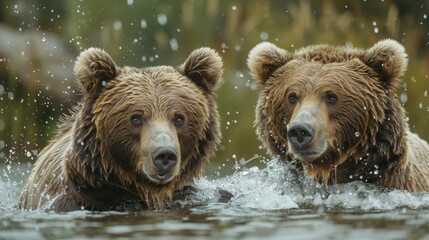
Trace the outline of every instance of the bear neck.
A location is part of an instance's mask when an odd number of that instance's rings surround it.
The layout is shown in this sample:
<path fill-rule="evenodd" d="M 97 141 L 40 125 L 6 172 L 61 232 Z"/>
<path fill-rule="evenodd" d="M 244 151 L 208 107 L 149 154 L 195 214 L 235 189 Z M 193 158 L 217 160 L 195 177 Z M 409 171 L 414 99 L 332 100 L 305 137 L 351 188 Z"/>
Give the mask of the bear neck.
<path fill-rule="evenodd" d="M 367 136 L 347 158 L 342 164 L 337 165 L 336 170 L 331 172 L 329 182 L 344 183 L 358 180 L 370 183 L 376 183 L 381 179 L 388 177 L 392 169 L 398 169 L 406 161 L 407 149 L 406 133 L 410 130 L 405 120 L 405 112 L 398 101 L 389 101 L 384 119 L 380 122 L 373 124 L 373 128 L 368 130 Z"/>
<path fill-rule="evenodd" d="M 102 156 L 103 146 L 101 142 L 97 137 L 97 131 L 94 122 L 93 123 L 94 116 L 92 112 L 92 104 L 84 103 L 89 99 L 85 99 L 83 104 L 81 104 L 81 109 L 76 114 L 73 131 L 72 150 L 67 158 L 66 165 L 66 171 L 69 181 L 73 182 L 78 188 L 99 188 L 105 185 L 108 181 L 111 171 L 112 171 L 108 161 L 103 161 Z"/>
<path fill-rule="evenodd" d="M 356 153 L 352 155 L 347 159 L 354 163 L 346 163 L 349 165 L 355 165 L 355 172 L 350 180 L 361 180 L 365 182 L 375 183 L 381 178 L 385 178 L 388 173 L 388 170 L 392 168 L 397 168 L 401 165 L 403 161 L 406 161 L 407 149 L 406 133 L 409 132 L 409 127 L 405 120 L 405 112 L 398 99 L 395 101 L 389 101 L 386 109 L 385 110 L 385 117 L 381 123 L 377 123 L 375 129 L 370 129 L 367 137 L 368 143 L 361 143 L 357 149 Z"/>
<path fill-rule="evenodd" d="M 69 182 L 67 185 L 68 191 L 72 192 L 74 196 L 72 199 L 68 199 L 68 197 L 73 195 L 71 194 L 66 195 L 65 201 L 56 204 L 57 206 L 70 205 L 66 209 L 73 210 L 83 210 L 96 211 L 119 210 L 127 210 L 132 209 L 136 210 L 147 209 L 147 204 L 137 196 L 131 193 L 129 189 L 125 189 L 120 187 L 107 185 L 102 188 L 82 188 L 78 186 L 73 182 Z"/>

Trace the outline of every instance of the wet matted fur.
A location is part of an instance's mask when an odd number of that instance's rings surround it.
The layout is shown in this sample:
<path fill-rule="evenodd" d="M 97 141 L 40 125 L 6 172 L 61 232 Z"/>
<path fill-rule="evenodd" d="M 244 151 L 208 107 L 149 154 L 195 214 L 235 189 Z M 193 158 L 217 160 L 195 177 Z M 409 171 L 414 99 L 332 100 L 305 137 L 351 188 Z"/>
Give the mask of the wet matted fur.
<path fill-rule="evenodd" d="M 192 52 L 184 63 L 180 67 L 160 66 L 143 68 L 125 67 L 118 67 L 107 53 L 100 49 L 90 48 L 80 54 L 74 68 L 75 76 L 83 94 L 82 99 L 69 116 L 65 117 L 56 135 L 40 153 L 29 178 L 19 199 L 19 208 L 28 210 L 39 209 L 51 209 L 57 211 L 68 211 L 81 209 L 92 210 L 111 210 L 131 200 L 140 201 L 143 207 L 156 208 L 162 207 L 171 200 L 174 191 L 182 189 L 184 185 L 201 176 L 204 165 L 217 149 L 221 137 L 215 91 L 222 85 L 222 59 L 213 49 L 201 48 Z M 159 156 L 167 158 L 160 169 L 152 158 L 158 148 L 168 149 L 167 153 Z M 171 161 L 167 162 L 169 155 L 174 155 Z"/>
<path fill-rule="evenodd" d="M 369 49 L 323 45 L 314 45 L 291 52 L 266 42 L 259 44 L 249 53 L 248 66 L 260 93 L 256 109 L 255 127 L 259 138 L 272 156 L 277 156 L 286 161 L 296 161 L 303 169 L 307 175 L 325 183 L 342 183 L 358 180 L 389 188 L 405 189 L 411 191 L 429 191 L 429 145 L 409 130 L 404 109 L 396 93 L 407 66 L 407 56 L 402 45 L 393 40 L 387 39 L 377 43 Z"/>

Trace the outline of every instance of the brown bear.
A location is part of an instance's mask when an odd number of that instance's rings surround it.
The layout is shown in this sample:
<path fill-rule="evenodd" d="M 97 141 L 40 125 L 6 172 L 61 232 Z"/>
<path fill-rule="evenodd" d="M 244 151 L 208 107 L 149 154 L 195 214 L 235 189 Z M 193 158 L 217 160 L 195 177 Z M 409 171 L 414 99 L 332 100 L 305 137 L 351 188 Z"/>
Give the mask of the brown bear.
<path fill-rule="evenodd" d="M 221 137 L 215 91 L 222 84 L 222 59 L 213 49 L 201 48 L 192 52 L 184 63 L 180 67 L 161 66 L 142 68 L 126 67 L 118 67 L 107 53 L 99 49 L 91 48 L 82 52 L 75 63 L 74 74 L 83 93 L 82 99 L 69 116 L 63 120 L 56 135 L 46 148 L 41 151 L 30 176 L 19 199 L 19 208 L 27 210 L 46 209 L 57 211 L 88 210 L 102 211 L 115 209 L 125 202 L 133 200 L 140 201 L 145 208 L 160 208 L 171 200 L 174 191 L 179 190 L 202 174 L 203 166 L 216 150 Z"/>
<path fill-rule="evenodd" d="M 322 45 L 309 46 L 292 52 L 282 49 L 268 42 L 261 43 L 249 52 L 248 66 L 260 93 L 256 108 L 255 127 L 259 138 L 272 156 L 277 156 L 284 161 L 296 163 L 307 175 L 324 183 L 344 183 L 359 180 L 387 188 L 403 189 L 416 192 L 429 192 L 429 145 L 409 130 L 404 109 L 396 93 L 407 66 L 407 56 L 402 45 L 393 40 L 388 39 L 379 42 L 368 49 Z"/>

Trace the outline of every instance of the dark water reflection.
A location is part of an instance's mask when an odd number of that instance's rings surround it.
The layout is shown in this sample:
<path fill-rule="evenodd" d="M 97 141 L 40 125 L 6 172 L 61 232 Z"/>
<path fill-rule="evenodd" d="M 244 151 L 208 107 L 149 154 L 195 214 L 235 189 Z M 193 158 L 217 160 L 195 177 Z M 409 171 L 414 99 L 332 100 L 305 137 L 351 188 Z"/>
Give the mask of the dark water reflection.
<path fill-rule="evenodd" d="M 160 239 L 259 239 L 263 238 L 276 239 L 416 239 L 429 239 L 429 211 L 402 210 L 382 212 L 374 212 L 326 211 L 305 209 L 295 210 L 271 210 L 243 209 L 226 205 L 216 205 L 216 206 L 164 211 L 145 211 L 126 213 L 109 212 L 105 213 L 75 212 L 63 214 L 36 212 L 2 211 L 0 219 L 0 239 L 110 239 L 114 238 L 125 239 L 153 238 Z"/>

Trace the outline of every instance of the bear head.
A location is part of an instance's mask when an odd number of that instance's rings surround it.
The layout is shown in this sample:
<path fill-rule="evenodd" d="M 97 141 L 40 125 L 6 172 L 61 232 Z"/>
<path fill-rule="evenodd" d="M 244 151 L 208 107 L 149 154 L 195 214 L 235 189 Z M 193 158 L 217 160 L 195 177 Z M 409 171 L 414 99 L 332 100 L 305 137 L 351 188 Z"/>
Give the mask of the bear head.
<path fill-rule="evenodd" d="M 73 140 L 65 165 L 66 179 L 71 181 L 83 191 L 87 189 L 88 194 L 95 189 L 102 189 L 107 186 L 112 186 L 126 189 L 145 200 L 148 205 L 161 205 L 168 199 L 172 197 L 172 193 L 201 175 L 204 163 L 214 154 L 221 137 L 215 91 L 222 83 L 222 59 L 213 49 L 201 48 L 192 52 L 184 63 L 180 67 L 161 66 L 141 68 L 127 67 L 118 67 L 107 53 L 100 49 L 90 48 L 80 54 L 74 68 L 75 75 L 83 94 L 81 103 L 75 108 L 73 128 Z"/>
<path fill-rule="evenodd" d="M 407 56 L 402 45 L 395 41 L 387 39 L 379 42 L 368 49 L 322 45 L 309 46 L 293 52 L 288 51 L 266 42 L 258 44 L 249 54 L 248 66 L 260 93 L 256 108 L 256 116 L 255 125 L 258 136 L 270 154 L 291 161 L 296 160 L 304 169 L 308 175 L 325 182 L 329 181 L 334 169 L 344 164 L 353 164 L 344 169 L 354 169 L 344 172 L 342 179 L 364 178 L 369 181 L 394 164 L 405 154 L 406 146 L 404 135 L 408 127 L 404 115 L 404 110 L 396 93 L 407 65 Z"/>

